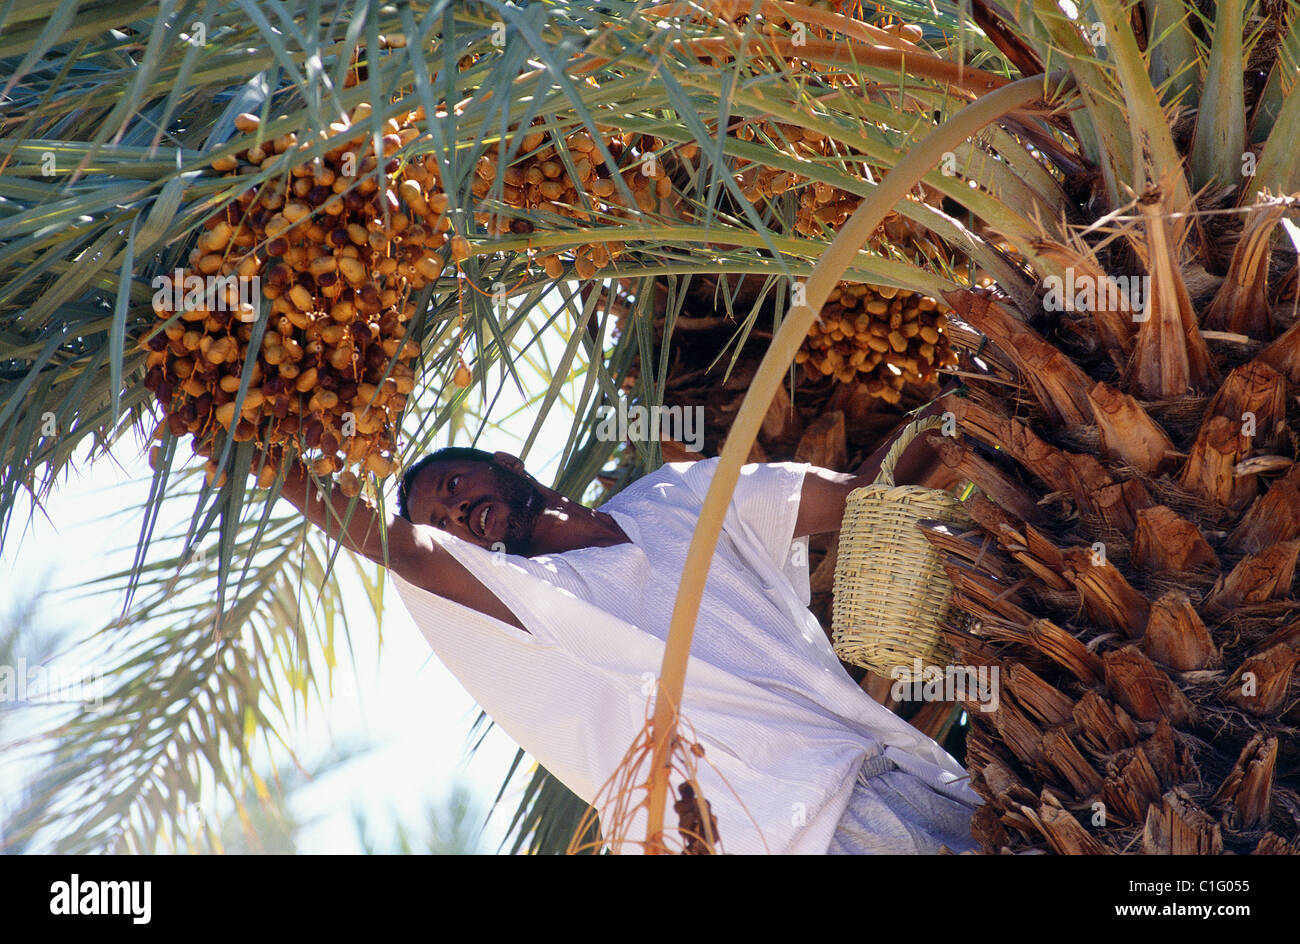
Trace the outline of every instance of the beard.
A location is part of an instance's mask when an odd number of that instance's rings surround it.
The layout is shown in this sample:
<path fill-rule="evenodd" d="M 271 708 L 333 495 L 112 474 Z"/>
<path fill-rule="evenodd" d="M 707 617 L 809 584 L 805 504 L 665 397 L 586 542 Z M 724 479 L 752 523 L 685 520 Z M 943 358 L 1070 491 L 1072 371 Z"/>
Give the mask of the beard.
<path fill-rule="evenodd" d="M 524 554 L 530 545 L 533 531 L 543 509 L 544 499 L 538 487 L 530 480 L 500 466 L 492 465 L 495 489 L 508 508 L 508 513 L 503 541 L 509 554 Z"/>

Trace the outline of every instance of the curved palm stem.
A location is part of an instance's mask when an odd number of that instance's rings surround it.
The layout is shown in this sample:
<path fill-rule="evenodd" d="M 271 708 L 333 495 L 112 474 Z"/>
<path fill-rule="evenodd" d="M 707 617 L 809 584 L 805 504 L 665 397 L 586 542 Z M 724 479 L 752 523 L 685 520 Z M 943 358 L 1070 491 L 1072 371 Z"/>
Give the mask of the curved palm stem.
<path fill-rule="evenodd" d="M 733 425 L 709 486 L 687 556 L 672 615 L 650 730 L 653 749 L 650 766 L 647 849 L 662 851 L 669 750 L 675 733 L 692 638 L 710 562 L 742 464 L 752 446 L 766 411 L 798 349 L 830 292 L 854 256 L 887 214 L 943 155 L 988 124 L 1042 94 L 1044 76 L 1016 81 L 976 101 L 949 119 L 903 157 L 872 194 L 862 202 L 819 261 L 806 284 L 807 304 L 793 306 L 766 352 Z"/>

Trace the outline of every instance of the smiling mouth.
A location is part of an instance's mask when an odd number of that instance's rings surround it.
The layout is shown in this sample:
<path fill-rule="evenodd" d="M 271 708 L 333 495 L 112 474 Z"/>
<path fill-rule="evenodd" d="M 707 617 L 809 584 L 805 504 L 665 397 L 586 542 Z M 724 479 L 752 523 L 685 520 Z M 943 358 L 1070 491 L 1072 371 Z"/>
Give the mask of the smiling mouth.
<path fill-rule="evenodd" d="M 484 499 L 476 509 L 469 515 L 469 522 L 473 531 L 480 537 L 486 538 L 486 529 L 489 510 L 492 508 L 490 500 Z"/>

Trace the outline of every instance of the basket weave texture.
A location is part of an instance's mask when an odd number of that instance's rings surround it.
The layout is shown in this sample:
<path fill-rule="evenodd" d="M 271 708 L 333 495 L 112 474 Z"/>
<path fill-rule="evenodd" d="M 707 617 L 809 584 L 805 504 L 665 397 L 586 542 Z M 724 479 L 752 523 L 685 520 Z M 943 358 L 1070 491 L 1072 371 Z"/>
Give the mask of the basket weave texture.
<path fill-rule="evenodd" d="M 894 667 L 912 669 L 918 658 L 922 666 L 946 665 L 952 656 L 938 629 L 950 613 L 952 585 L 943 569 L 943 556 L 914 525 L 922 519 L 936 519 L 960 526 L 971 526 L 959 500 L 947 491 L 894 483 L 894 469 L 899 457 L 916 436 L 943 423 L 941 417 L 931 416 L 914 422 L 904 429 L 887 454 L 874 484 L 853 490 L 848 496 L 840 536 L 833 588 L 832 639 L 839 659 L 887 676 Z"/>

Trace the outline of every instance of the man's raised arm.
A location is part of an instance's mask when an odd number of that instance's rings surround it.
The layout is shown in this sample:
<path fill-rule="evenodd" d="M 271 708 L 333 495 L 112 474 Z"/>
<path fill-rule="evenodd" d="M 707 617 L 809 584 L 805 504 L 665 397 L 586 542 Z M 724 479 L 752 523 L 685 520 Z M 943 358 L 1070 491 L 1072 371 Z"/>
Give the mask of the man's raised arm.
<path fill-rule="evenodd" d="M 884 459 L 896 436 L 913 420 L 941 413 L 944 409 L 942 396 L 927 408 L 899 423 L 876 451 L 865 460 L 854 474 L 842 473 L 814 467 L 809 469 L 804 481 L 795 531 L 795 537 L 840 530 L 848 495 L 853 489 L 873 483 Z M 917 484 L 944 490 L 953 484 L 951 475 L 938 458 L 938 454 L 922 435 L 905 450 L 895 468 L 895 481 L 899 484 Z"/>
<path fill-rule="evenodd" d="M 286 474 L 282 496 L 301 511 L 310 522 L 321 529 L 333 540 L 342 542 L 345 547 L 386 567 L 411 584 L 501 620 L 520 629 L 525 629 L 515 615 L 462 564 L 433 539 L 431 527 L 417 525 L 389 512 L 386 523 L 386 547 L 380 514 L 371 506 L 360 499 L 354 503 L 327 479 L 323 484 L 328 492 L 323 495 L 301 463 L 293 463 Z M 350 519 L 348 513 L 350 504 L 354 504 Z"/>

